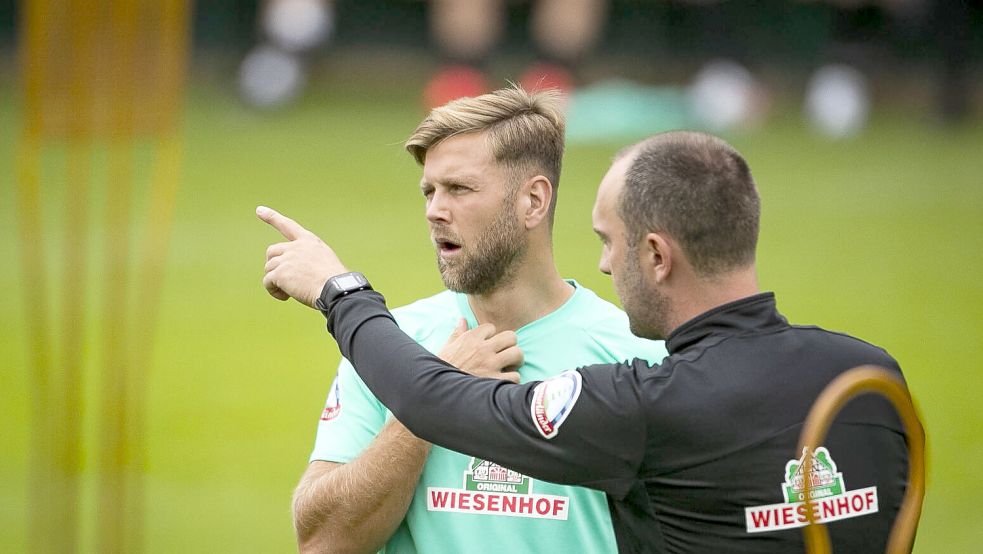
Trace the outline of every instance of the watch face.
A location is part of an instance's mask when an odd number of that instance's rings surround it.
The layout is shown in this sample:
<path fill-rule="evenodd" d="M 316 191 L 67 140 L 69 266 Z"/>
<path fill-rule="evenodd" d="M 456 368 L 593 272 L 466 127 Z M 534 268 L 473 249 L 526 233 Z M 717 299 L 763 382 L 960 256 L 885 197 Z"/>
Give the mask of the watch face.
<path fill-rule="evenodd" d="M 315 302 L 315 307 L 323 312 L 327 315 L 327 310 L 331 303 L 340 297 L 346 296 L 350 293 L 361 290 L 371 290 L 371 287 L 363 274 L 356 272 L 351 272 L 344 274 L 338 275 L 329 279 L 325 284 L 320 295 Z"/>
<path fill-rule="evenodd" d="M 364 282 L 354 274 L 345 274 L 335 278 L 335 286 L 341 290 L 346 291 L 358 288 L 364 285 Z"/>

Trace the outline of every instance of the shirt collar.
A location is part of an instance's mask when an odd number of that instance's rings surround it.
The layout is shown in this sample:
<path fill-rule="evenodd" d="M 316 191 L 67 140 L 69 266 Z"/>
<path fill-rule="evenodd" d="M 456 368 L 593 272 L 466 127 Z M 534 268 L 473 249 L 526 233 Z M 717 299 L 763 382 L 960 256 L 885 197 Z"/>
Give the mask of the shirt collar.
<path fill-rule="evenodd" d="M 690 346 L 711 335 L 736 335 L 752 330 L 789 325 L 784 317 L 777 312 L 775 297 L 773 292 L 764 292 L 718 306 L 697 316 L 675 329 L 666 340 L 666 345 L 670 355 Z"/>

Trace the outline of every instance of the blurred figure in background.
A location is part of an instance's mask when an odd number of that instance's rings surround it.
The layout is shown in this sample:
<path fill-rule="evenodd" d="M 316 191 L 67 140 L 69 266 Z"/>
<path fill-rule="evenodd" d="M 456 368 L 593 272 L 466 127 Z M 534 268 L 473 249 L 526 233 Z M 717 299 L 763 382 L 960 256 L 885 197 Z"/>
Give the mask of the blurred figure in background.
<path fill-rule="evenodd" d="M 830 15 L 830 37 L 822 52 L 819 66 L 813 72 L 806 86 L 804 105 L 805 114 L 811 125 L 824 136 L 834 139 L 846 138 L 857 134 L 866 126 L 872 104 L 870 79 L 883 61 L 890 36 L 896 34 L 910 40 L 917 35 L 917 28 L 925 19 L 928 7 L 924 0 L 823 0 L 832 11 Z"/>
<path fill-rule="evenodd" d="M 334 8 L 332 0 L 265 0 L 260 7 L 259 23 L 260 43 L 253 48 L 242 61 L 239 72 L 239 87 L 242 98 L 252 105 L 260 107 L 276 107 L 291 101 L 306 85 L 307 69 L 306 56 L 330 37 L 334 30 Z"/>
<path fill-rule="evenodd" d="M 755 66 L 747 47 L 746 37 L 741 35 L 743 29 L 734 23 L 740 20 L 738 11 L 749 9 L 744 3 L 724 0 L 681 0 L 680 4 L 688 4 L 699 23 L 701 42 L 709 58 L 697 72 L 689 84 L 687 91 L 694 114 L 706 129 L 718 132 L 739 128 L 749 128 L 757 126 L 763 119 L 770 103 L 768 91 L 753 73 Z"/>
<path fill-rule="evenodd" d="M 477 96 L 489 90 L 485 66 L 505 27 L 506 0 L 431 0 L 430 21 L 432 36 L 442 55 L 442 66 L 424 89 L 424 104 L 429 109 L 463 96 Z M 528 91 L 555 89 L 570 93 L 576 84 L 576 66 L 599 41 L 607 13 L 607 0 L 540 0 L 533 3 L 529 31 L 536 49 L 537 62 L 528 68 L 520 79 L 520 84 Z"/>
<path fill-rule="evenodd" d="M 929 15 L 932 37 L 938 45 L 942 63 L 938 94 L 939 104 L 939 114 L 944 122 L 951 123 L 965 121 L 971 112 L 970 95 L 972 88 L 970 73 L 972 31 L 971 24 L 974 15 L 978 16 L 983 4 L 977 0 L 936 0 L 932 3 L 933 9 Z"/>
<path fill-rule="evenodd" d="M 810 124 L 823 135 L 836 139 L 849 137 L 861 131 L 866 125 L 871 103 L 870 77 L 883 62 L 886 47 L 892 38 L 912 43 L 922 42 L 932 46 L 939 45 L 944 60 L 941 111 L 948 119 L 966 111 L 965 65 L 968 35 L 962 29 L 968 25 L 967 5 L 959 0 L 937 0 L 934 4 L 921 0 L 800 0 L 807 3 L 822 3 L 829 26 L 826 43 L 820 47 L 818 62 L 807 83 L 803 101 L 805 114 Z M 702 33 L 710 50 L 710 58 L 697 73 L 688 89 L 693 112 L 706 127 L 717 132 L 753 127 L 761 121 L 769 104 L 767 91 L 755 75 L 759 71 L 747 50 L 746 37 L 738 35 L 742 27 L 732 25 L 738 10 L 747 9 L 740 2 L 689 0 L 701 21 Z"/>

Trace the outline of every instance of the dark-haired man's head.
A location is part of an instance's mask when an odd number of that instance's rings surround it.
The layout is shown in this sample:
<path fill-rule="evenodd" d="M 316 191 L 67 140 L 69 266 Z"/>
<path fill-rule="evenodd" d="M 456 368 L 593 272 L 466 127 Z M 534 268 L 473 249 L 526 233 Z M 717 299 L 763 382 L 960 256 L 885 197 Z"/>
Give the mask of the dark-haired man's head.
<path fill-rule="evenodd" d="M 600 186 L 594 212 L 595 228 L 602 240 L 601 270 L 613 276 L 615 287 L 630 318 L 633 333 L 650 338 L 664 337 L 692 311 L 686 307 L 695 288 L 712 284 L 727 293 L 730 276 L 752 274 L 759 226 L 760 203 L 748 165 L 735 149 L 719 138 L 703 133 L 678 131 L 660 134 L 624 149 L 617 157 Z"/>

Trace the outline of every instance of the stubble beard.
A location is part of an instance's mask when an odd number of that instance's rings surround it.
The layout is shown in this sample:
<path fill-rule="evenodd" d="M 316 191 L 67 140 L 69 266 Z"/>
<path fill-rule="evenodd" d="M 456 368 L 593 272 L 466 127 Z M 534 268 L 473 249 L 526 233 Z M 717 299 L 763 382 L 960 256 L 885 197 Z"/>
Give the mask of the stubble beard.
<path fill-rule="evenodd" d="M 509 284 L 515 280 L 519 263 L 525 255 L 527 248 L 519 222 L 512 210 L 512 202 L 506 201 L 493 221 L 458 260 L 448 261 L 437 255 L 437 261 L 443 282 L 449 290 L 471 295 L 480 295 Z"/>
<path fill-rule="evenodd" d="M 622 262 L 622 275 L 615 278 L 615 288 L 624 310 L 628 316 L 630 331 L 638 337 L 655 340 L 664 339 L 668 332 L 666 328 L 671 308 L 668 297 L 659 290 L 650 288 L 645 285 L 637 256 L 632 256 L 635 247 L 625 248 L 625 258 Z"/>

